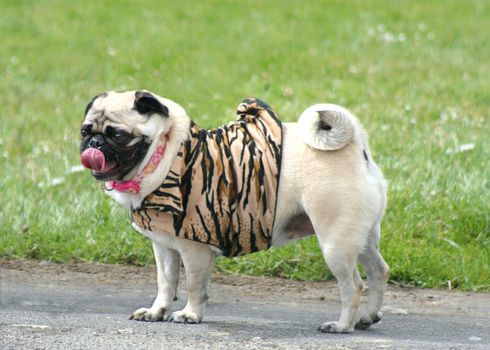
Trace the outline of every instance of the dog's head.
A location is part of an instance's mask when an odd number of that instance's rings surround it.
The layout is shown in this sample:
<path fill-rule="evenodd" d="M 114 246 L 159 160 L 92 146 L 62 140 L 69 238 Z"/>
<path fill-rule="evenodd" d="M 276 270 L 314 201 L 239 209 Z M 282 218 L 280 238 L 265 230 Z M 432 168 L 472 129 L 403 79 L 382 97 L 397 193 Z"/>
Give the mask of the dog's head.
<path fill-rule="evenodd" d="M 85 109 L 85 118 L 81 127 L 81 137 L 80 158 L 83 165 L 91 170 L 94 177 L 98 180 L 104 181 L 115 180 L 123 180 L 134 175 L 151 149 L 154 142 L 162 132 L 170 136 L 172 127 L 181 116 L 186 116 L 185 111 L 175 103 L 146 91 L 130 91 L 126 92 L 107 92 L 94 97 Z"/>

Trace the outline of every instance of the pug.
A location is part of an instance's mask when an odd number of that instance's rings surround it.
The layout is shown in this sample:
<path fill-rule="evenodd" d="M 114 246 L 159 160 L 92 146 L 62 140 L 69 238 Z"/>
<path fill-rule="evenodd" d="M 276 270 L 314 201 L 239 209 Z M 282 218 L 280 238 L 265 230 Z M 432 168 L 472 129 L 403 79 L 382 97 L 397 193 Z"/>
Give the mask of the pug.
<path fill-rule="evenodd" d="M 180 323 L 199 323 L 203 318 L 212 268 L 216 256 L 241 256 L 315 234 L 327 265 L 337 280 L 341 295 L 341 311 L 339 320 L 322 323 L 318 330 L 329 333 L 351 333 L 355 328 L 364 330 L 380 320 L 383 296 L 389 269 L 379 251 L 380 225 L 385 210 L 387 184 L 369 149 L 367 135 L 357 118 L 345 108 L 331 104 L 316 104 L 306 109 L 295 123 L 281 123 L 275 112 L 260 99 L 247 98 L 238 106 L 236 120 L 218 128 L 207 130 L 196 125 L 179 104 L 148 91 L 112 92 L 97 95 L 87 106 L 81 130 L 81 161 L 97 181 L 103 182 L 106 193 L 129 210 L 133 227 L 151 240 L 156 261 L 158 294 L 151 307 L 138 308 L 129 319 L 143 321 L 168 321 Z M 187 302 L 182 310 L 171 312 L 171 306 L 176 296 L 181 264 L 185 267 Z M 358 262 L 364 268 L 369 288 L 367 306 L 359 308 L 362 285 L 357 266 Z"/>

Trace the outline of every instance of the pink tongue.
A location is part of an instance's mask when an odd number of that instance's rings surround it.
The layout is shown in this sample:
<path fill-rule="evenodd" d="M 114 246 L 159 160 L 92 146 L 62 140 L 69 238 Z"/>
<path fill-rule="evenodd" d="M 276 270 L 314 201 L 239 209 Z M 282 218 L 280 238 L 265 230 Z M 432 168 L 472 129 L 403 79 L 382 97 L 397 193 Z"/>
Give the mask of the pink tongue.
<path fill-rule="evenodd" d="M 89 148 L 82 152 L 80 158 L 81 162 L 85 167 L 93 170 L 97 172 L 104 172 L 107 170 L 106 165 L 104 154 L 99 150 L 94 148 Z"/>

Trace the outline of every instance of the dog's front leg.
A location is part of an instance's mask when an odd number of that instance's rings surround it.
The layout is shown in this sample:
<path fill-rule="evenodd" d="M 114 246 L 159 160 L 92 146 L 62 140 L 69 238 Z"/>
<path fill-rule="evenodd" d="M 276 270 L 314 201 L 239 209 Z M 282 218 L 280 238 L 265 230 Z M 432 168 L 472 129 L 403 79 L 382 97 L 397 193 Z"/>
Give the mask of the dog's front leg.
<path fill-rule="evenodd" d="M 153 248 L 157 269 L 157 285 L 158 287 L 157 296 L 151 308 L 141 308 L 135 311 L 130 317 L 130 319 L 144 321 L 149 321 L 154 322 L 167 320 L 170 315 L 169 309 L 176 296 L 181 264 L 180 254 L 175 250 L 166 247 L 154 241 L 153 242 Z"/>
<path fill-rule="evenodd" d="M 207 291 L 209 284 L 212 268 L 215 258 L 215 254 L 208 245 L 187 240 L 181 240 L 179 243 L 179 251 L 184 265 L 186 277 L 187 303 L 183 310 L 174 312 L 171 316 L 169 320 L 178 323 L 200 323 L 203 317 L 206 303 L 208 299 Z"/>

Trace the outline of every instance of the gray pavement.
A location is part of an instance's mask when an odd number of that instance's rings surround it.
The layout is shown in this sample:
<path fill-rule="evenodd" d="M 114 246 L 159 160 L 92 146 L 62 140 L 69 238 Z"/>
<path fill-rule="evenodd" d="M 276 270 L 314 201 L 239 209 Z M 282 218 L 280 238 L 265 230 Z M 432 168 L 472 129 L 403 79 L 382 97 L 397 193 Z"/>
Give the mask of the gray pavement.
<path fill-rule="evenodd" d="M 198 325 L 186 325 L 163 322 L 149 323 L 128 320 L 129 314 L 137 308 L 150 305 L 155 295 L 155 272 L 153 267 L 143 268 L 120 266 L 81 264 L 77 265 L 57 265 L 48 263 L 0 261 L 0 349 L 490 349 L 490 294 L 390 287 L 387 293 L 383 320 L 367 331 L 356 331 L 351 335 L 335 335 L 319 333 L 316 328 L 325 321 L 336 319 L 339 311 L 338 294 L 334 283 L 299 282 L 276 279 L 215 275 L 210 292 L 211 297 L 204 321 Z M 186 296 L 181 288 L 175 310 L 183 306 Z"/>

